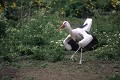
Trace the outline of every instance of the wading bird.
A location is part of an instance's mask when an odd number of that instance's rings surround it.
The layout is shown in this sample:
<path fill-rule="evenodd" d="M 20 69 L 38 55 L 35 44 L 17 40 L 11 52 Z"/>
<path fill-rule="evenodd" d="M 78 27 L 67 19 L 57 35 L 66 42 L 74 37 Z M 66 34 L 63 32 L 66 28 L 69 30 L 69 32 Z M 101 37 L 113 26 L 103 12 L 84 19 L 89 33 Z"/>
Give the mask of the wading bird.
<path fill-rule="evenodd" d="M 89 34 L 92 23 L 92 19 L 91 18 L 87 18 L 83 25 L 81 27 L 74 29 L 72 29 L 69 22 L 68 21 L 64 21 L 60 27 L 58 28 L 60 29 L 65 28 L 69 31 L 69 35 L 67 36 L 63 42 L 64 45 L 67 50 L 71 50 L 76 51 L 71 57 L 72 61 L 74 56 L 78 51 L 81 51 L 80 60 L 79 64 L 82 64 L 82 52 L 88 49 L 89 50 L 91 50 L 93 45 L 94 45 L 98 42 L 96 38 L 96 37 L 93 36 Z"/>

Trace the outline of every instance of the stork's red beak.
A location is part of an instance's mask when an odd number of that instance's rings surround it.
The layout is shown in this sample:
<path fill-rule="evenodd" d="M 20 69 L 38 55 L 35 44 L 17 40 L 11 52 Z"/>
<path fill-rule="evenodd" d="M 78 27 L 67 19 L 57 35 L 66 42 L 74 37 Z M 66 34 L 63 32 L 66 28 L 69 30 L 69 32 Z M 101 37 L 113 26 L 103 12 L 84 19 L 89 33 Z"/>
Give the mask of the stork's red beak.
<path fill-rule="evenodd" d="M 59 28 L 59 30 L 65 28 L 64 24 L 62 24 Z"/>

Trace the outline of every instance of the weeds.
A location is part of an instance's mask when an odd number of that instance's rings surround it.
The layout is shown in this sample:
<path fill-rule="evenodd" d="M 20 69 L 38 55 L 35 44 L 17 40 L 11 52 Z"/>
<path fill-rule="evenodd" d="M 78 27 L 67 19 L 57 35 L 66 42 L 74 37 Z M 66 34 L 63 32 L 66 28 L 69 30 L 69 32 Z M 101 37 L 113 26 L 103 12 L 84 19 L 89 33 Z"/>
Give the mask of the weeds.
<path fill-rule="evenodd" d="M 7 76 L 2 76 L 4 77 L 0 77 L 1 80 L 12 80 L 12 78 Z"/>
<path fill-rule="evenodd" d="M 108 80 L 119 80 L 120 78 L 120 76 L 118 75 L 114 75 L 114 76 L 109 78 Z"/>
<path fill-rule="evenodd" d="M 62 42 L 67 35 L 68 35 L 64 30 L 62 31 L 58 31 L 58 27 L 59 27 L 62 21 L 57 14 L 50 15 L 46 16 L 45 14 L 45 10 L 43 9 L 40 11 L 36 12 L 36 15 L 30 18 L 29 22 L 25 23 L 21 26 L 14 27 L 6 22 L 6 26 L 7 25 L 5 33 L 6 33 L 6 37 L 0 39 L 1 43 L 0 44 L 0 59 L 3 61 L 10 61 L 8 62 L 18 61 L 22 59 L 30 59 L 55 62 L 62 60 L 63 60 L 64 56 L 66 53 L 66 51 L 64 51 L 64 47 L 62 43 Z M 109 60 L 113 59 L 118 60 L 120 56 L 119 51 L 119 47 L 120 41 L 119 43 L 120 38 L 119 29 L 119 22 L 118 24 L 119 17 L 120 15 L 114 16 L 112 16 L 112 14 L 106 16 L 102 16 L 98 14 L 94 17 L 93 18 L 93 24 L 91 30 L 91 34 L 95 35 L 98 39 L 99 41 L 98 48 L 94 51 L 93 52 L 97 58 L 102 59 Z M 69 18 L 67 18 L 71 23 L 75 21 L 74 20 L 72 21 L 69 20 Z M 75 24 L 74 24 L 75 26 L 77 25 Z M 75 19 L 78 20 L 80 19 Z"/>
<path fill-rule="evenodd" d="M 59 25 L 60 21 L 59 17 L 51 15 L 51 16 L 46 17 L 44 14 L 44 10 L 43 12 L 38 12 L 37 14 L 43 14 L 36 17 L 36 16 L 32 18 L 30 22 L 18 28 L 13 27 L 7 28 L 6 33 L 7 34 L 5 38 L 3 39 L 1 39 L 1 56 L 4 56 L 0 58 L 2 59 L 0 60 L 5 60 L 10 62 L 14 61 L 18 61 L 20 59 L 25 58 L 23 59 L 29 58 L 33 58 L 33 59 L 49 61 L 55 62 L 61 60 L 62 60 L 63 56 L 63 52 L 62 54 L 60 50 L 61 46 L 60 47 L 61 43 L 51 43 L 52 40 L 56 41 L 61 38 L 57 35 L 62 35 L 64 33 L 60 34 L 59 33 L 59 31 L 57 29 Z M 47 18 L 49 17 L 49 19 Z M 4 54 L 5 53 L 7 54 Z M 19 58 L 20 57 L 22 58 Z"/>
<path fill-rule="evenodd" d="M 98 58 L 110 60 L 113 59 L 118 60 L 120 56 L 118 55 L 120 55 L 119 52 L 119 48 L 118 50 L 119 46 L 120 41 L 119 43 L 120 38 L 119 35 L 119 30 L 120 30 L 118 26 L 120 26 L 117 24 L 120 24 L 116 21 L 119 19 L 117 19 L 119 15 L 113 17 L 111 13 L 110 15 L 104 16 L 96 16 L 100 19 L 96 19 L 94 23 L 93 21 L 93 35 L 94 33 L 97 37 L 99 41 L 99 42 L 98 46 L 99 45 L 98 49 L 95 50 L 95 53 Z M 97 24 L 94 24 L 95 23 Z"/>

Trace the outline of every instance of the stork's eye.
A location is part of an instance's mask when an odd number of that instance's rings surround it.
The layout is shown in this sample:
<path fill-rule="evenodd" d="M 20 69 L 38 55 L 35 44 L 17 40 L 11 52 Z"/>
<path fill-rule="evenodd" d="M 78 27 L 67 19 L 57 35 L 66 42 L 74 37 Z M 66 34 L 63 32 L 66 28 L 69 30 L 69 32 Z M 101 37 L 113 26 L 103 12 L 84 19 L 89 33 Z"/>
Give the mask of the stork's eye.
<path fill-rule="evenodd" d="M 63 24 L 66 24 L 66 21 L 64 21 Z"/>

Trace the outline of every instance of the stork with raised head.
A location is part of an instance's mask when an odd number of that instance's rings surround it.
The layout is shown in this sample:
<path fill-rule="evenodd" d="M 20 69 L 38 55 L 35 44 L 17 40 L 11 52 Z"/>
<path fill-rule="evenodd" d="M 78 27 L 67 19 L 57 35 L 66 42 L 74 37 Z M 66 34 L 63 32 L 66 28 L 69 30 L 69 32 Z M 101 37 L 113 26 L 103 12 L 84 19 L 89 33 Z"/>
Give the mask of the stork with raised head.
<path fill-rule="evenodd" d="M 87 18 L 82 27 L 76 28 L 77 29 L 72 29 L 68 21 L 64 21 L 60 27 L 59 29 L 65 28 L 69 31 L 69 35 L 67 36 L 63 42 L 64 45 L 67 50 L 72 50 L 76 51 L 71 57 L 72 61 L 73 59 L 73 58 L 77 51 L 81 50 L 81 53 L 80 60 L 79 64 L 82 64 L 82 52 L 83 48 L 88 47 L 86 46 L 93 44 L 91 43 L 96 44 L 92 42 L 94 41 L 92 40 L 96 40 L 97 39 L 93 39 L 95 38 L 91 35 L 89 33 L 92 23 L 92 19 L 91 18 Z"/>

